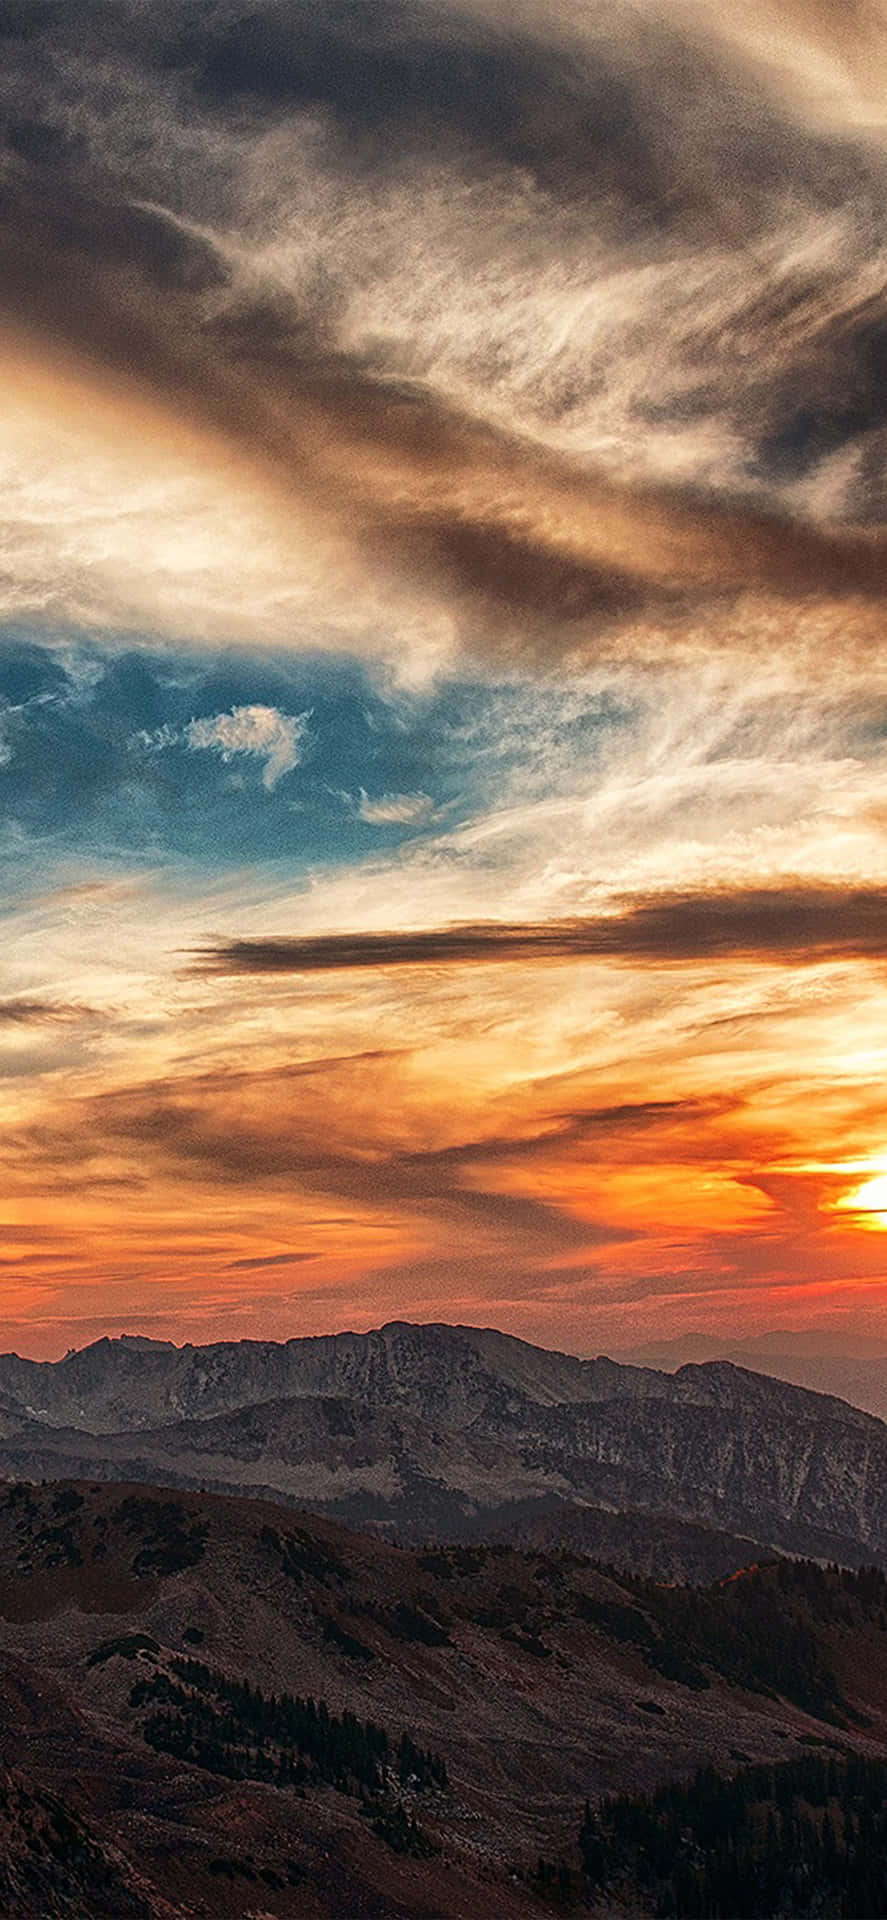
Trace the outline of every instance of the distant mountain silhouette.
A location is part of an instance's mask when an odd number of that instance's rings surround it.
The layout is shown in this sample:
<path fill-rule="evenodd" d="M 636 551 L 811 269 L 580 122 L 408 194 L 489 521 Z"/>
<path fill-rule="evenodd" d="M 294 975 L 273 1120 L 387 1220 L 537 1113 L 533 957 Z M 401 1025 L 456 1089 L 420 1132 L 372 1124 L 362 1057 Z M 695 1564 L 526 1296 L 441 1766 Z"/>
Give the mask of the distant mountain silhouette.
<path fill-rule="evenodd" d="M 841 1399 L 887 1421 L 887 1343 L 819 1332 L 793 1333 L 782 1329 L 740 1343 L 699 1334 L 639 1346 L 617 1356 L 622 1363 L 673 1371 L 687 1364 L 721 1360 Z"/>

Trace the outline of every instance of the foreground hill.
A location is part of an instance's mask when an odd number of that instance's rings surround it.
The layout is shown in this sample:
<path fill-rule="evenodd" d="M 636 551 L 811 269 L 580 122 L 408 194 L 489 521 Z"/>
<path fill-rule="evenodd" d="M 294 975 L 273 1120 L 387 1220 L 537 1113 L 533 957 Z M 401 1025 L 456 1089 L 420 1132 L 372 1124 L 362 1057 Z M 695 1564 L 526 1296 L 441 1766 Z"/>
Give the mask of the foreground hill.
<path fill-rule="evenodd" d="M 14 1485 L 0 1499 L 0 1873 L 0 1910 L 18 1920 L 40 1914 L 251 1915 L 479 1920 L 493 1906 L 508 1920 L 541 1913 L 555 1883 L 565 1904 L 614 1898 L 583 1874 L 579 1840 L 583 1802 L 649 1792 L 711 1760 L 723 1769 L 800 1766 L 806 1754 L 887 1756 L 887 1582 L 876 1572 L 853 1576 L 785 1562 L 697 1592 L 616 1577 L 577 1555 L 522 1554 L 506 1546 L 409 1551 L 267 1503 L 130 1486 Z M 625 1876 L 603 1824 L 605 1869 Z M 626 1912 L 655 1912 L 641 1891 Z"/>
<path fill-rule="evenodd" d="M 674 1375 L 547 1352 L 490 1330 L 394 1324 L 375 1332 L 296 1341 L 179 1348 L 142 1340 L 103 1341 L 54 1365 L 5 1356 L 0 1362 L 0 1475 L 29 1477 L 84 1476 L 273 1494 L 404 1540 L 502 1538 L 569 1541 L 662 1573 L 720 1572 L 748 1555 L 736 1542 L 849 1562 L 887 1562 L 887 1426 L 838 1400 L 721 1363 L 684 1367 Z M 687 1562 L 660 1530 L 661 1558 L 652 1561 L 643 1528 L 625 1514 L 666 1516 L 701 1531 Z"/>

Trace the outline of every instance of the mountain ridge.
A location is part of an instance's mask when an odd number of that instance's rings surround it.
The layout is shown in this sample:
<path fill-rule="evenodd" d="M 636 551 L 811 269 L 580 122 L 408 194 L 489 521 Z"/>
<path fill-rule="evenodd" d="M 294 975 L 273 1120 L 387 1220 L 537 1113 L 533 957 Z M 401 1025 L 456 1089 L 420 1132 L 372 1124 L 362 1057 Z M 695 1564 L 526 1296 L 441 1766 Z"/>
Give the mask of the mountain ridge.
<path fill-rule="evenodd" d="M 802 1553 L 848 1563 L 887 1562 L 887 1425 L 842 1402 L 720 1361 L 686 1366 L 673 1375 L 547 1351 L 494 1330 L 392 1322 L 380 1329 L 277 1343 L 219 1343 L 206 1347 L 103 1340 L 56 1363 L 0 1362 L 0 1473 L 8 1478 L 92 1477 L 271 1496 L 409 1541 L 477 1538 L 535 1510 L 550 1529 L 562 1519 L 565 1539 L 577 1531 L 576 1514 L 593 1509 L 595 1538 L 608 1537 L 601 1515 L 644 1512 L 757 1544 L 767 1552 Z"/>
<path fill-rule="evenodd" d="M 0 1354 L 0 1395 L 13 1397 L 31 1417 L 51 1422 L 51 1410 L 23 1400 L 21 1387 L 62 1383 L 58 1404 L 75 1415 L 64 1424 L 96 1422 L 85 1430 L 113 1432 L 166 1421 L 156 1419 L 162 1408 L 134 1403 L 94 1405 L 89 1415 L 80 1403 L 93 1382 L 107 1379 L 109 1360 L 131 1390 L 139 1381 L 145 1387 L 165 1372 L 171 1381 L 166 1398 L 170 1419 L 207 1416 L 239 1406 L 333 1390 L 337 1378 L 378 1399 L 379 1379 L 385 1383 L 385 1405 L 415 1388 L 417 1352 L 423 1385 L 440 1394 L 439 1359 L 459 1351 L 496 1363 L 496 1379 L 529 1394 L 536 1403 L 560 1404 L 610 1398 L 618 1385 L 620 1397 L 671 1398 L 677 1381 L 678 1397 L 690 1399 L 707 1380 L 723 1391 L 737 1373 L 768 1381 L 774 1376 L 719 1359 L 686 1363 L 673 1372 L 617 1361 L 604 1354 L 588 1358 L 536 1346 L 497 1329 L 441 1322 L 420 1323 L 396 1320 L 369 1331 L 293 1337 L 284 1342 L 247 1340 L 177 1345 L 137 1335 L 106 1336 L 55 1361 L 35 1361 L 13 1354 Z M 845 1413 L 860 1421 L 878 1418 L 841 1401 Z M 254 1392 L 256 1368 L 245 1363 L 258 1360 L 267 1390 Z M 788 1391 L 818 1395 L 816 1391 L 785 1382 Z M 107 1424 L 112 1413 L 124 1416 L 120 1424 Z M 241 1388 L 236 1382 L 236 1358 L 240 1360 Z M 186 1407 L 184 1397 L 190 1387 L 193 1405 Z M 295 1384 L 292 1375 L 301 1362 L 301 1376 Z M 837 1401 L 840 1396 L 818 1394 L 821 1399 Z"/>

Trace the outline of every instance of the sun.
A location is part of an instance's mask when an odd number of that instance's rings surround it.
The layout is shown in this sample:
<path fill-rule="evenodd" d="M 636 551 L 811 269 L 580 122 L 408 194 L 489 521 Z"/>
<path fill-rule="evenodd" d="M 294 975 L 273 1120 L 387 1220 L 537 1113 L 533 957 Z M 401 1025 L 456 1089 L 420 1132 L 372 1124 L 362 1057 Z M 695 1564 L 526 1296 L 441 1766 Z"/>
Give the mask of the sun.
<path fill-rule="evenodd" d="M 848 1204 L 861 1211 L 876 1212 L 887 1212 L 887 1173 L 876 1176 L 866 1182 L 850 1196 Z"/>
<path fill-rule="evenodd" d="M 819 1170 L 830 1175 L 830 1183 L 837 1176 L 855 1176 L 859 1184 L 845 1186 L 843 1191 L 836 1194 L 833 1187 L 823 1195 L 820 1204 L 824 1212 L 852 1216 L 846 1224 L 866 1231 L 887 1232 L 887 1154 L 882 1153 L 869 1159 L 830 1164 L 820 1163 Z"/>
<path fill-rule="evenodd" d="M 858 1216 L 863 1216 L 860 1224 L 887 1229 L 887 1172 L 879 1172 L 833 1203 L 835 1210 L 851 1212 Z"/>

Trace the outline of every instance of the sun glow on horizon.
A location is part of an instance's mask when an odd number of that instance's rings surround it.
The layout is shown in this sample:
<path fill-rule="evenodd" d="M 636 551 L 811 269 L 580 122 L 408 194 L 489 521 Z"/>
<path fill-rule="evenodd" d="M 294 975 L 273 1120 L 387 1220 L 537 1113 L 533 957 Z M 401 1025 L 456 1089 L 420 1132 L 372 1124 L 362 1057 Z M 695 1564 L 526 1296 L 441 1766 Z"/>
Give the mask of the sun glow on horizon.
<path fill-rule="evenodd" d="M 887 1171 L 882 1168 L 859 1186 L 838 1198 L 832 1205 L 835 1211 L 850 1212 L 857 1216 L 857 1223 L 881 1231 L 887 1230 Z"/>

